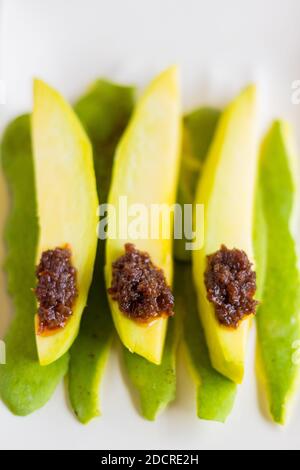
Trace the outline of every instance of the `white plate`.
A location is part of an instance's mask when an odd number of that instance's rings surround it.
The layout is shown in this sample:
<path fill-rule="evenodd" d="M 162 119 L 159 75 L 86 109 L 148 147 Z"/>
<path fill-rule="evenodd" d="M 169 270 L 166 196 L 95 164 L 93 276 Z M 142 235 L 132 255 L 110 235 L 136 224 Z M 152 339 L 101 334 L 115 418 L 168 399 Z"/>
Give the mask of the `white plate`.
<path fill-rule="evenodd" d="M 38 76 L 48 81 L 72 100 L 81 94 L 90 82 L 100 76 L 142 86 L 161 69 L 174 62 L 179 63 L 182 71 L 183 101 L 186 110 L 201 104 L 224 104 L 241 86 L 254 79 L 261 83 L 263 99 L 262 127 L 273 117 L 282 116 L 294 122 L 299 136 L 300 128 L 300 106 L 291 105 L 292 81 L 300 78 L 300 4 L 299 0 L 178 0 L 76 0 L 63 2 L 59 0 L 3 0 L 0 43 L 0 77 L 6 84 L 6 105 L 0 105 L 2 125 L 17 114 L 31 108 L 31 81 L 33 76 Z M 154 423 L 148 423 L 139 416 L 123 378 L 115 352 L 110 358 L 102 390 L 103 417 L 84 427 L 77 422 L 67 407 L 63 387 L 59 388 L 50 402 L 41 410 L 26 418 L 15 417 L 0 403 L 0 448 L 138 449 L 159 449 L 300 448 L 300 402 L 295 405 L 294 412 L 285 430 L 280 429 L 266 419 L 259 405 L 254 368 L 254 330 L 249 349 L 249 357 L 246 378 L 240 389 L 234 410 L 226 425 L 198 421 L 195 412 L 195 389 L 180 360 L 177 401 Z M 9 302 L 6 296 L 1 273 L 0 278 L 1 292 L 0 337 L 9 317 Z M 0 224 L 2 228 L 6 210 L 6 194 L 0 178 Z M 3 245 L 0 254 L 3 259 Z"/>

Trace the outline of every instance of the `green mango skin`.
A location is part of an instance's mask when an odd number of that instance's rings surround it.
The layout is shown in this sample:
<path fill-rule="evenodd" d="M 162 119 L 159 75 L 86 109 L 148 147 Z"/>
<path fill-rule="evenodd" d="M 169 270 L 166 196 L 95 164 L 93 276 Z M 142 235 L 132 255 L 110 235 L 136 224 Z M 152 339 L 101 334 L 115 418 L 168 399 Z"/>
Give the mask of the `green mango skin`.
<path fill-rule="evenodd" d="M 3 171 L 9 187 L 12 199 L 12 206 L 10 215 L 6 225 L 5 238 L 7 249 L 7 256 L 5 265 L 8 281 L 8 289 L 14 305 L 15 315 L 5 338 L 6 347 L 7 365 L 0 365 L 0 394 L 3 401 L 14 414 L 23 416 L 29 414 L 43 406 L 49 400 L 58 384 L 67 372 L 69 356 L 67 354 L 51 365 L 44 367 L 40 366 L 37 355 L 36 348 L 33 319 L 36 312 L 36 305 L 32 290 L 35 284 L 35 265 L 38 231 L 36 201 L 34 187 L 34 173 L 30 131 L 30 115 L 24 115 L 13 121 L 7 128 L 4 134 L 1 146 L 1 159 Z"/>
<path fill-rule="evenodd" d="M 256 274 L 256 293 L 255 297 L 258 302 L 263 302 L 263 297 L 264 287 L 266 275 L 267 255 L 267 246 L 268 242 L 266 218 L 265 219 L 263 200 L 263 185 L 260 184 L 260 179 L 258 176 L 254 209 L 253 243 L 254 251 Z"/>
<path fill-rule="evenodd" d="M 197 297 L 195 291 L 191 263 L 191 252 L 185 250 L 184 244 L 186 240 L 177 240 L 175 244 L 175 256 L 177 260 L 175 267 L 175 299 L 177 307 L 177 314 L 181 317 L 183 341 L 190 370 L 197 387 L 197 414 L 200 419 L 225 422 L 232 409 L 238 387 L 231 381 L 220 374 L 212 367 L 203 328 L 197 310 Z M 178 196 L 178 203 L 183 204 L 193 204 L 198 180 L 221 114 L 219 110 L 208 108 L 201 108 L 184 117 L 184 142 Z M 178 261 L 186 261 L 185 263 Z"/>
<path fill-rule="evenodd" d="M 194 200 L 200 173 L 202 169 L 210 144 L 212 140 L 221 114 L 219 110 L 207 107 L 205 107 L 194 111 L 184 117 L 182 158 L 181 161 L 180 176 L 178 188 L 177 199 L 178 203 L 182 205 L 187 204 L 193 204 Z M 174 248 L 175 258 L 182 261 L 191 261 L 191 251 L 186 250 L 185 245 L 187 240 L 184 238 L 176 241 Z"/>
<path fill-rule="evenodd" d="M 223 376 L 213 369 L 211 363 L 203 329 L 197 310 L 197 298 L 193 282 L 192 265 L 189 263 L 176 262 L 175 271 L 175 297 L 177 309 L 176 313 L 181 318 L 184 341 L 184 345 L 192 375 L 197 385 L 197 416 L 201 419 L 215 421 L 223 423 L 225 422 L 233 407 L 237 389 L 237 385 Z"/>
<path fill-rule="evenodd" d="M 260 186 L 264 215 L 266 224 L 267 244 L 265 270 L 265 279 L 263 291 L 263 300 L 258 310 L 257 317 L 258 347 L 258 366 L 266 385 L 271 415 L 276 423 L 285 424 L 288 405 L 294 393 L 299 379 L 299 366 L 292 360 L 295 353 L 295 342 L 300 340 L 300 286 L 297 259 L 296 244 L 292 234 L 290 224 L 296 197 L 296 177 L 292 168 L 286 137 L 284 123 L 275 122 L 266 137 L 262 146 L 260 166 Z"/>
<path fill-rule="evenodd" d="M 107 299 L 103 268 L 105 264 L 104 257 L 104 241 L 99 240 L 93 278 L 85 311 L 81 323 L 80 332 L 71 349 L 68 386 L 70 401 L 75 414 L 81 423 L 88 423 L 91 419 L 100 415 L 99 389 L 110 347 L 114 330 Z M 129 120 L 134 104 L 134 89 L 130 87 L 120 86 L 105 80 L 98 80 L 78 102 L 75 106 L 75 110 L 91 141 L 93 148 L 94 162 L 98 192 L 100 204 L 106 203 L 109 189 L 113 160 L 116 146 Z"/>
<path fill-rule="evenodd" d="M 141 413 L 144 418 L 150 421 L 154 421 L 157 417 L 159 413 L 163 411 L 167 406 L 171 402 L 175 399 L 176 393 L 176 354 L 178 342 L 178 332 L 176 317 L 169 320 L 167 333 L 162 360 L 160 365 L 155 365 L 139 355 L 130 353 L 128 349 L 123 346 L 124 364 L 130 380 L 139 393 L 140 401 Z"/>

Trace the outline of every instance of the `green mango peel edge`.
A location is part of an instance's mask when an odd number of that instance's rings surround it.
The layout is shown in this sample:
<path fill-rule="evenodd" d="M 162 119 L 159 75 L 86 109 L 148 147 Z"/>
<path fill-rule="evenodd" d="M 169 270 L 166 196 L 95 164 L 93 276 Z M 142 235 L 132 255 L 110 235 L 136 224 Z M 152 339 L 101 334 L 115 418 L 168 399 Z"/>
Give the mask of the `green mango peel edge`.
<path fill-rule="evenodd" d="M 266 246 L 265 277 L 262 300 L 257 315 L 258 353 L 257 357 L 258 371 L 267 391 L 271 415 L 276 423 L 285 424 L 290 399 L 293 397 L 299 381 L 299 363 L 294 360 L 295 348 L 300 338 L 300 286 L 296 245 L 291 228 L 297 188 L 295 162 L 295 153 L 293 148 L 291 131 L 286 123 L 277 120 L 273 125 L 264 140 L 261 151 L 259 183 L 267 236 Z"/>

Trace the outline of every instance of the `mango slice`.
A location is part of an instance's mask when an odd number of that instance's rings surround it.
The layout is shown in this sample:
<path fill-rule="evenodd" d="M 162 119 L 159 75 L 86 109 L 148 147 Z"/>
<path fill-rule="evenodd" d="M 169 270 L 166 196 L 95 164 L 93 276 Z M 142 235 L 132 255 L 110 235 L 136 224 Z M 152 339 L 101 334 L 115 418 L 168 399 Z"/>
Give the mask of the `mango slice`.
<path fill-rule="evenodd" d="M 274 123 L 264 140 L 261 151 L 259 186 L 266 229 L 266 259 L 263 263 L 265 271 L 262 301 L 257 315 L 258 349 L 258 369 L 261 379 L 266 387 L 271 414 L 275 422 L 281 424 L 285 423 L 290 402 L 294 395 L 299 383 L 299 376 L 300 364 L 299 357 L 300 335 L 300 283 L 296 245 L 293 233 L 293 225 L 298 194 L 297 167 L 297 155 L 295 148 L 293 132 L 287 123 L 279 121 Z M 256 255 L 259 265 L 261 257 L 261 249 Z M 264 235 L 257 226 L 257 233 Z"/>
<path fill-rule="evenodd" d="M 87 305 L 81 322 L 79 334 L 70 351 L 70 358 L 68 388 L 71 406 L 80 422 L 87 423 L 93 418 L 101 414 L 99 390 L 111 344 L 114 332 L 114 328 L 107 299 L 105 282 L 103 269 L 105 244 L 104 240 L 99 240 L 92 284 L 89 293 Z M 128 122 L 134 106 L 134 91 L 132 87 L 121 86 L 103 79 L 97 81 L 92 85 L 84 96 L 79 99 L 74 108 L 90 139 L 93 147 L 94 163 L 100 204 L 107 201 L 115 150 L 117 144 Z"/>
<path fill-rule="evenodd" d="M 42 253 L 47 250 L 68 245 L 72 252 L 72 262 L 77 271 L 77 279 L 78 295 L 73 309 L 73 313 L 65 327 L 48 335 L 41 335 L 38 331 L 38 319 L 36 314 L 36 339 L 39 358 L 41 365 L 46 365 L 55 361 L 69 349 L 77 335 L 83 310 L 85 306 L 92 276 L 97 244 L 97 215 L 98 201 L 91 146 L 89 141 L 80 123 L 73 110 L 57 92 L 40 80 L 36 80 L 34 84 L 34 105 L 32 119 L 32 133 L 39 226 L 40 230 L 36 262 L 38 264 Z"/>
<path fill-rule="evenodd" d="M 38 227 L 36 213 L 36 201 L 34 185 L 34 172 L 30 130 L 30 115 L 23 115 L 11 122 L 6 129 L 1 144 L 1 165 L 10 190 L 12 206 L 5 228 L 5 238 L 7 250 L 7 255 L 4 268 L 7 275 L 8 289 L 11 296 L 14 310 L 14 316 L 5 338 L 7 363 L 0 366 L 0 395 L 2 400 L 14 414 L 23 416 L 31 413 L 45 405 L 67 372 L 69 357 L 68 352 L 54 363 L 43 368 L 39 363 L 37 355 L 33 320 L 36 309 L 36 303 L 31 290 L 35 282 L 35 272 L 36 250 L 38 238 Z"/>
<path fill-rule="evenodd" d="M 216 371 L 212 366 L 202 324 L 198 315 L 197 298 L 193 280 L 191 260 L 191 251 L 186 250 L 185 244 L 187 240 L 183 239 L 176 240 L 175 247 L 175 256 L 177 260 L 186 262 L 175 262 L 175 277 L 174 290 L 176 306 L 176 312 L 181 322 L 181 329 L 184 348 L 188 365 L 195 383 L 197 392 L 197 415 L 200 419 L 225 422 L 233 407 L 237 390 L 236 384 Z M 194 203 L 197 184 L 200 176 L 221 115 L 220 111 L 212 108 L 203 107 L 198 109 L 184 117 L 184 134 L 182 158 L 178 192 L 178 201 L 181 205 Z"/>
<path fill-rule="evenodd" d="M 257 149 L 256 122 L 256 88 L 252 85 L 242 92 L 228 107 L 223 113 L 203 171 L 197 191 L 195 204 L 204 204 L 205 213 L 204 230 L 204 245 L 202 249 L 193 251 L 193 262 L 194 278 L 198 295 L 199 309 L 206 336 L 212 363 L 215 369 L 236 383 L 241 383 L 244 375 L 244 365 L 247 340 L 250 323 L 249 317 L 241 323 L 236 330 L 221 326 L 216 318 L 213 305 L 207 300 L 207 294 L 204 282 L 204 275 L 207 264 L 207 256 L 219 250 L 222 244 L 226 245 L 229 249 L 237 248 L 245 251 L 250 260 L 254 262 L 252 245 L 253 221 L 258 153 Z M 201 231 L 203 226 L 196 229 Z"/>
<path fill-rule="evenodd" d="M 126 217 L 123 212 L 120 197 L 126 197 L 128 208 L 135 204 L 142 204 L 149 214 L 151 204 L 166 204 L 172 206 L 176 200 L 176 191 L 179 160 L 181 121 L 178 76 L 177 67 L 172 67 L 155 79 L 140 100 L 128 127 L 119 144 L 116 154 L 109 200 L 109 204 L 115 209 L 117 215 L 116 220 L 117 237 L 111 235 L 110 230 L 112 226 L 112 214 L 109 213 L 109 236 L 106 246 L 106 279 L 107 287 L 111 287 L 112 275 L 112 263 L 124 253 L 124 244 L 131 241 L 141 250 L 149 253 L 155 265 L 163 270 L 168 284 L 172 283 L 172 217 L 168 218 L 166 230 L 166 236 L 163 240 L 161 223 L 158 228 L 158 237 L 133 240 L 126 235 L 122 236 L 118 235 L 119 229 L 125 226 L 118 221 L 120 213 Z M 115 325 L 122 342 L 130 351 L 139 354 L 155 364 L 160 364 L 163 350 L 167 326 L 167 320 L 162 317 L 147 325 L 140 324 L 128 318 L 120 311 L 117 302 L 110 300 L 111 309 Z"/>

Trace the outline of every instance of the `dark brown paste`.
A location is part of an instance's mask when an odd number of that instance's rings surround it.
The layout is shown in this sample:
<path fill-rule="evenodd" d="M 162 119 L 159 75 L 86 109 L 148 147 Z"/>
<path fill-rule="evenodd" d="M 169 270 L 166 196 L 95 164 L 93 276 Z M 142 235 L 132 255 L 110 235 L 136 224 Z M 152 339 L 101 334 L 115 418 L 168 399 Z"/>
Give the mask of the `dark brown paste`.
<path fill-rule="evenodd" d="M 244 251 L 236 249 L 228 249 L 223 244 L 220 250 L 213 254 L 207 257 L 207 268 L 205 274 L 205 282 L 208 300 L 214 304 L 216 316 L 220 324 L 230 327 L 236 328 L 244 317 L 255 313 L 258 302 L 253 298 L 256 291 L 256 273 L 252 270 L 252 265 L 247 255 Z"/>
<path fill-rule="evenodd" d="M 172 293 L 166 282 L 163 271 L 155 266 L 152 262 L 148 253 L 142 252 L 136 249 L 134 245 L 129 243 L 125 245 L 125 254 L 115 261 L 112 266 L 112 285 L 108 291 L 114 301 L 118 302 L 120 310 L 128 317 L 141 322 L 148 322 L 162 316 L 172 316 L 174 312 L 174 298 Z"/>
<path fill-rule="evenodd" d="M 69 318 L 73 313 L 72 309 L 76 298 L 78 294 L 76 283 L 76 271 L 71 262 L 71 250 L 68 247 L 64 248 L 57 248 L 53 250 L 49 250 L 42 253 L 40 263 L 37 267 L 36 274 L 38 282 L 35 291 L 37 299 L 39 303 L 38 311 L 39 321 L 39 332 L 42 333 L 49 330 L 53 330 L 64 327 Z"/>

